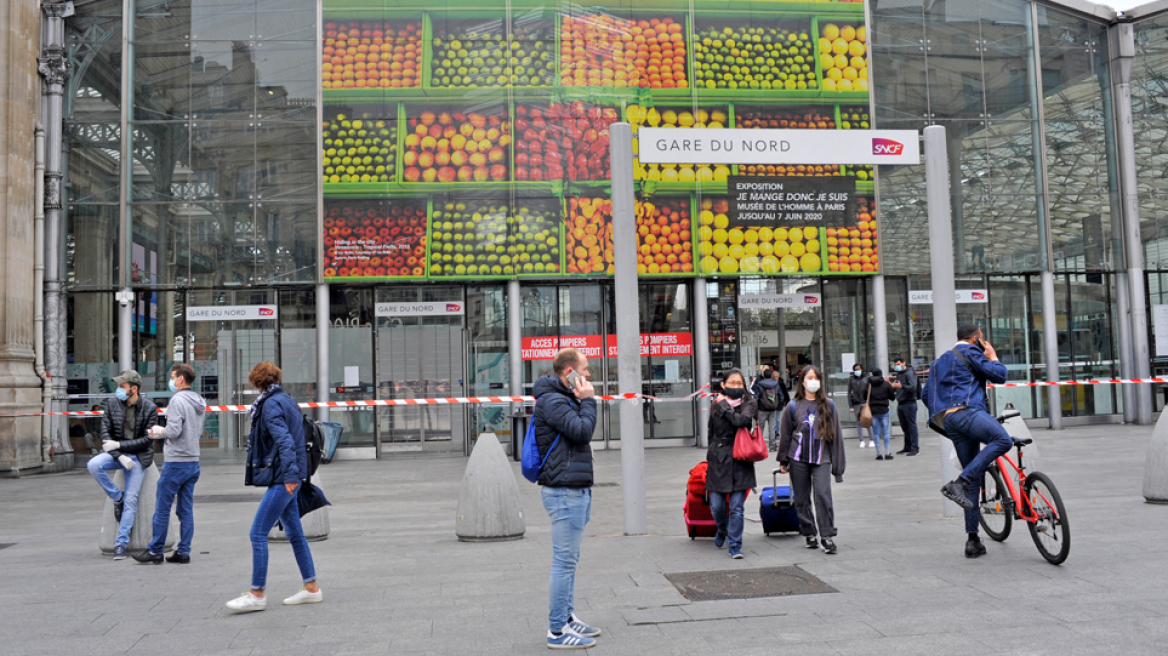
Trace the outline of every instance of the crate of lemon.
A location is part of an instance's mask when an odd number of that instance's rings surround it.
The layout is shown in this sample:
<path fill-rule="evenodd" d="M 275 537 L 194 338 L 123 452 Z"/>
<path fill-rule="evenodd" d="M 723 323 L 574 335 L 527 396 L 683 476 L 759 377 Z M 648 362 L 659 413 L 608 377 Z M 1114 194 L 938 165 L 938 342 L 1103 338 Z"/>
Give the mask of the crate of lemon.
<path fill-rule="evenodd" d="M 699 267 L 702 274 L 791 274 L 824 272 L 823 241 L 820 228 L 814 226 L 802 227 L 731 226 L 727 215 L 728 203 L 725 199 L 714 200 L 706 198 L 701 201 L 698 233 Z"/>
<path fill-rule="evenodd" d="M 864 25 L 840 24 L 829 22 L 818 22 L 819 33 L 818 46 L 821 73 L 823 78 L 823 90 L 826 96 L 837 95 L 844 95 L 848 97 L 866 97 L 869 89 L 868 84 L 866 29 Z"/>
<path fill-rule="evenodd" d="M 636 104 L 629 104 L 624 112 L 634 134 L 633 146 L 634 158 L 634 180 L 649 183 L 658 183 L 660 191 L 670 191 L 674 182 L 678 189 L 690 189 L 699 184 L 717 184 L 724 187 L 731 173 L 730 166 L 719 164 L 642 164 L 636 156 L 639 149 L 637 135 L 641 126 L 669 128 L 691 128 L 722 129 L 730 124 L 729 107 L 699 108 L 642 107 Z"/>

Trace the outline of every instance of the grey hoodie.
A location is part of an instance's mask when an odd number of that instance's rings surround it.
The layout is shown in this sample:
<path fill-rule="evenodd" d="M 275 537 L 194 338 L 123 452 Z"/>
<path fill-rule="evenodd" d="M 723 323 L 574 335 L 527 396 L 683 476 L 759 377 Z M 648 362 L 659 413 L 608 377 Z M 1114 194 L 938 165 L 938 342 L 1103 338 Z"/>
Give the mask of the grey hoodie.
<path fill-rule="evenodd" d="M 166 411 L 167 422 L 165 428 L 164 456 L 165 462 L 199 462 L 200 446 L 199 441 L 203 433 L 206 411 L 206 400 L 198 394 L 189 389 L 184 389 L 175 394 L 170 401 Z"/>

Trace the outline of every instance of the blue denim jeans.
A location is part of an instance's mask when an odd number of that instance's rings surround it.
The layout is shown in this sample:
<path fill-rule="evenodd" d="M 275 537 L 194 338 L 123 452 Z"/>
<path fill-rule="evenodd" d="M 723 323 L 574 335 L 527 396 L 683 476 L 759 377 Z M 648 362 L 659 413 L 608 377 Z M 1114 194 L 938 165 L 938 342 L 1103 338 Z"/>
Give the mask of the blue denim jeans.
<path fill-rule="evenodd" d="M 729 494 L 729 504 L 724 494 L 710 493 L 709 498 L 712 514 L 716 524 L 718 535 L 726 536 L 730 552 L 741 551 L 744 526 L 744 506 L 746 491 L 736 491 Z"/>
<path fill-rule="evenodd" d="M 959 477 L 969 483 L 969 498 L 976 504 L 973 510 L 965 510 L 966 533 L 977 533 L 979 511 L 977 505 L 985 471 L 996 459 L 1010 450 L 1014 443 L 1005 428 L 993 417 L 982 409 L 968 408 L 952 413 L 944 419 L 944 428 L 953 444 L 959 460 L 964 469 Z M 983 442 L 987 447 L 981 449 Z"/>
<path fill-rule="evenodd" d="M 253 572 L 251 588 L 256 591 L 265 589 L 268 560 L 268 534 L 277 521 L 280 521 L 292 547 L 304 583 L 314 582 L 316 578 L 312 557 L 301 524 L 297 496 L 299 486 L 291 495 L 282 484 L 269 487 L 261 501 L 252 526 L 250 536 L 253 549 Z"/>
<path fill-rule="evenodd" d="M 890 442 L 891 416 L 889 412 L 882 414 L 873 414 L 873 420 L 872 429 L 875 439 L 875 445 L 878 455 L 886 455 L 890 454 Z M 881 444 L 883 444 L 883 451 L 882 449 Z"/>
<path fill-rule="evenodd" d="M 128 455 L 135 462 L 134 467 L 125 473 L 126 488 L 124 492 L 115 485 L 107 472 L 120 469 L 124 469 L 118 460 L 114 458 L 108 453 L 101 453 L 91 458 L 86 467 L 109 497 L 116 502 L 124 497 L 123 512 L 115 545 L 124 547 L 128 545 L 136 514 L 138 497 L 144 477 L 144 471 L 136 456 Z"/>
<path fill-rule="evenodd" d="M 162 554 L 167 536 L 170 512 L 177 496 L 176 513 L 180 523 L 180 540 L 175 551 L 179 554 L 189 555 L 194 531 L 193 504 L 193 490 L 200 476 L 200 464 L 196 462 L 166 462 L 163 467 L 157 486 L 155 513 L 153 519 L 153 536 L 147 550 L 153 554 Z"/>
<path fill-rule="evenodd" d="M 569 621 L 574 610 L 574 584 L 577 565 L 580 557 L 583 534 L 591 513 L 592 492 L 590 488 L 569 488 L 543 487 L 541 492 L 543 503 L 552 523 L 552 563 L 549 586 L 549 630 L 557 634 Z"/>

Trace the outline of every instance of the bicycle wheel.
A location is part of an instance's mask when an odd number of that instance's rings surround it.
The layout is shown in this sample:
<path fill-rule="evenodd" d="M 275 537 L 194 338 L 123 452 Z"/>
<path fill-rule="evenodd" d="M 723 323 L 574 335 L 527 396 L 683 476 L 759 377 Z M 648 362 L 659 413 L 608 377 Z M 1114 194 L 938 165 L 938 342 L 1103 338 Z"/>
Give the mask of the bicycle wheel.
<path fill-rule="evenodd" d="M 1069 521 L 1061 496 L 1049 478 L 1044 473 L 1034 472 L 1027 476 L 1025 483 L 1025 491 L 1038 518 L 1035 523 L 1027 523 L 1033 539 L 1039 551 L 1048 562 L 1057 565 L 1065 561 L 1069 554 L 1070 544 L 1070 534 Z"/>
<path fill-rule="evenodd" d="M 990 538 L 999 542 L 1006 540 L 1012 529 L 1013 514 L 1012 503 L 997 466 L 994 465 L 987 469 L 979 499 L 980 510 L 979 517 L 980 524 Z"/>

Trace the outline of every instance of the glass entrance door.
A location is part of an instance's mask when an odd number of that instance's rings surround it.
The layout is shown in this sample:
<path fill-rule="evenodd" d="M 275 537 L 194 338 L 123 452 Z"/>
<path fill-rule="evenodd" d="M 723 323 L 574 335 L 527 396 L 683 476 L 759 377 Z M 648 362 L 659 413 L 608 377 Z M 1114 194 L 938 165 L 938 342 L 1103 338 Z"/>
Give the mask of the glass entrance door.
<path fill-rule="evenodd" d="M 463 287 L 378 288 L 375 293 L 377 337 L 377 399 L 447 398 L 467 395 L 465 365 L 468 360 L 466 333 L 464 329 L 465 307 Z M 381 406 L 377 410 L 378 454 L 427 453 L 464 454 L 468 447 L 468 408 L 464 405 Z"/>

